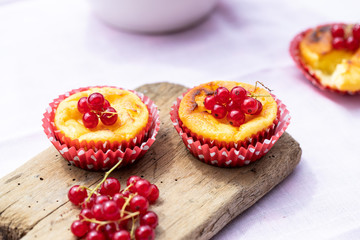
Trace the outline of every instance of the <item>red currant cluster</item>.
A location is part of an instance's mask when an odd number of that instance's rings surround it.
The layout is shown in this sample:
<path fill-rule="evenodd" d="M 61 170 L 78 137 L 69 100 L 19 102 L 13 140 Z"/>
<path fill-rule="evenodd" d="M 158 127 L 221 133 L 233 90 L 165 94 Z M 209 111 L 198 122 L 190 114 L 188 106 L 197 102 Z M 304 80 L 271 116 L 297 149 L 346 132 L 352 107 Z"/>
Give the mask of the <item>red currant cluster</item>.
<path fill-rule="evenodd" d="M 251 97 L 249 93 L 244 88 L 240 86 L 236 86 L 230 91 L 224 87 L 220 87 L 215 90 L 215 94 L 206 97 L 204 103 L 205 108 L 211 111 L 211 113 L 215 118 L 220 119 L 227 117 L 230 124 L 237 127 L 245 122 L 245 114 L 255 115 L 259 114 L 262 110 L 262 103 L 258 100 Z"/>
<path fill-rule="evenodd" d="M 109 102 L 108 102 L 101 93 L 94 92 L 88 97 L 83 97 L 79 99 L 77 106 L 79 112 L 84 114 L 82 118 L 83 123 L 86 128 L 95 128 L 98 124 L 100 117 L 101 122 L 105 125 L 113 125 L 117 121 L 118 117 L 116 110 L 112 107 L 111 107 Z"/>
<path fill-rule="evenodd" d="M 351 50 L 349 51 L 354 51 L 358 49 L 360 45 L 360 24 L 355 24 L 352 28 L 351 32 L 353 33 L 346 38 L 345 37 L 345 32 L 344 25 L 340 24 L 336 24 L 332 26 L 331 30 L 332 38 L 333 36 L 332 44 L 334 48 L 339 50 L 344 49 Z"/>
<path fill-rule="evenodd" d="M 152 184 L 148 181 L 137 176 L 132 176 L 127 179 L 127 187 L 121 191 L 120 182 L 115 178 L 107 178 L 107 173 L 104 179 L 92 190 L 82 186 L 76 185 L 70 188 L 68 195 L 69 200 L 76 205 L 81 205 L 81 211 L 79 216 L 79 220 L 74 221 L 71 226 L 71 230 L 74 235 L 80 238 L 85 237 L 86 240 L 128 240 L 132 239 L 139 240 L 151 240 L 155 238 L 155 229 L 158 224 L 158 216 L 152 211 L 148 211 L 149 204 L 155 203 L 159 196 L 159 191 L 156 185 Z"/>

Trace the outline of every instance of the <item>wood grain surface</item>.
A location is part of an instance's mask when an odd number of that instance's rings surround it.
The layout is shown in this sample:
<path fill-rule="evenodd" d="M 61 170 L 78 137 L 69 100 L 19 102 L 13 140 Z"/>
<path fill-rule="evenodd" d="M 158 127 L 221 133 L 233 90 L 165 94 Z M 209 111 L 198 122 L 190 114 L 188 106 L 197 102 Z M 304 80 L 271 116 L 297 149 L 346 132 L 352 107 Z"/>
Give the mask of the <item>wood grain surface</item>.
<path fill-rule="evenodd" d="M 140 87 L 136 90 L 142 92 L 153 100 L 160 108 L 161 127 L 156 141 L 146 155 L 136 163 L 126 168 L 115 171 L 111 176 L 119 178 L 123 186 L 130 175 L 139 175 L 156 184 L 160 190 L 160 197 L 157 203 L 150 208 L 159 215 L 159 225 L 156 231 L 156 239 L 209 239 L 234 218 L 257 201 L 290 174 L 299 162 L 301 155 L 300 145 L 286 132 L 269 152 L 261 159 L 256 162 L 245 167 L 229 169 L 215 167 L 200 162 L 189 153 L 171 123 L 169 113 L 172 102 L 187 89 L 183 86 L 167 83 L 156 83 Z M 62 158 L 54 147 L 50 147 L 10 174 L 0 180 L 0 239 L 75 239 L 70 232 L 70 225 L 77 217 L 80 210 L 69 202 L 67 198 L 67 191 L 72 185 L 79 184 L 92 187 L 102 179 L 103 173 L 86 171 L 72 166 Z"/>

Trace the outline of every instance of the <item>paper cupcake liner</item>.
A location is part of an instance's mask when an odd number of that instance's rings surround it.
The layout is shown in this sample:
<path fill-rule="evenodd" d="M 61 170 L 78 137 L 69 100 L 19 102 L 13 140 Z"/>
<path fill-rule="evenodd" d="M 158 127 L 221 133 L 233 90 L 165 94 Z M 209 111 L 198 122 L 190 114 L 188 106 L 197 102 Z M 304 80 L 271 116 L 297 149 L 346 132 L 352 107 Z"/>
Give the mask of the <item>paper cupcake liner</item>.
<path fill-rule="evenodd" d="M 148 126 L 135 137 L 136 141 L 132 140 L 132 143 L 119 145 L 113 144 L 112 146 L 105 143 L 101 143 L 102 146 L 97 149 L 71 145 L 77 141 L 63 142 L 58 138 L 59 135 L 55 133 L 55 125 L 53 121 L 57 107 L 62 100 L 77 92 L 84 91 L 92 87 L 87 87 L 74 90 L 60 96 L 51 103 L 44 114 L 43 123 L 42 125 L 45 133 L 50 141 L 63 157 L 73 165 L 83 169 L 97 171 L 101 170 L 105 171 L 111 168 L 120 161 L 122 161 L 119 167 L 122 167 L 127 165 L 133 163 L 144 155 L 155 141 L 155 138 L 160 128 L 159 112 L 156 105 L 146 96 L 141 93 L 129 90 L 138 96 L 147 107 L 149 111 L 149 119 Z M 110 148 L 117 145 L 117 149 L 112 149 Z M 94 86 L 97 87 L 108 87 L 106 86 Z M 143 139 L 140 143 L 138 139 Z M 107 145 L 109 148 L 105 149 Z"/>
<path fill-rule="evenodd" d="M 282 135 L 285 131 L 290 123 L 290 117 L 289 112 L 284 104 L 275 96 L 273 96 L 278 106 L 278 120 L 268 130 L 262 131 L 256 134 L 257 141 L 251 140 L 249 145 L 248 143 L 246 147 L 242 146 L 228 148 L 224 147 L 213 146 L 208 138 L 201 141 L 193 136 L 193 134 L 189 134 L 181 125 L 178 113 L 180 103 L 184 95 L 176 100 L 171 108 L 170 117 L 176 130 L 182 139 L 188 150 L 197 158 L 201 161 L 208 164 L 220 167 L 239 167 L 255 161 L 265 155 Z M 267 131 L 272 132 L 272 134 L 268 134 Z"/>
<path fill-rule="evenodd" d="M 315 86 L 324 91 L 328 91 L 344 95 L 355 95 L 360 94 L 360 90 L 356 91 L 345 91 L 323 85 L 322 84 L 319 79 L 314 72 L 313 73 L 310 69 L 302 59 L 299 47 L 300 43 L 306 34 L 308 32 L 313 30 L 314 29 L 325 26 L 331 26 L 335 24 L 344 24 L 342 23 L 331 23 L 333 24 L 328 24 L 320 25 L 314 28 L 310 28 L 306 30 L 301 32 L 294 37 L 290 44 L 289 51 L 292 58 L 296 64 L 296 65 L 302 72 L 305 77 Z"/>

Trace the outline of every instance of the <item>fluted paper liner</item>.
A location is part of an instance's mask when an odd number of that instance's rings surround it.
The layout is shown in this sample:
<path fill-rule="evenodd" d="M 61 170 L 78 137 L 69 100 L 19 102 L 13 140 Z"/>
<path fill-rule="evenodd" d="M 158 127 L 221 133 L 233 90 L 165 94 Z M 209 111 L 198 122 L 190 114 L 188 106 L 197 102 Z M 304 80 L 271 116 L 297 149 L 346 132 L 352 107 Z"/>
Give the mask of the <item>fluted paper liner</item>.
<path fill-rule="evenodd" d="M 239 167 L 255 161 L 265 155 L 272 147 L 285 131 L 290 123 L 290 117 L 289 112 L 284 104 L 274 95 L 272 95 L 277 103 L 278 109 L 278 119 L 275 120 L 273 125 L 267 129 L 256 134 L 249 142 L 242 144 L 231 143 L 226 147 L 220 147 L 215 144 L 216 142 L 210 139 L 199 138 L 188 130 L 183 128 L 178 112 L 181 100 L 186 93 L 185 93 L 176 100 L 171 108 L 170 117 L 176 130 L 182 139 L 188 150 L 199 160 L 208 164 L 220 167 Z"/>
<path fill-rule="evenodd" d="M 117 163 L 122 160 L 120 167 L 133 163 L 144 155 L 154 142 L 160 126 L 159 112 L 156 105 L 146 96 L 131 90 L 127 90 L 136 94 L 147 107 L 149 112 L 149 120 L 147 126 L 134 138 L 127 142 L 100 142 L 96 143 L 92 142 L 88 143 L 84 141 L 80 143 L 78 140 L 73 140 L 66 138 L 58 131 L 56 129 L 54 122 L 54 117 L 58 106 L 61 101 L 73 94 L 78 92 L 87 90 L 91 88 L 96 88 L 107 87 L 109 86 L 96 86 L 92 87 L 80 88 L 71 91 L 54 99 L 45 112 L 42 125 L 45 133 L 50 141 L 63 157 L 73 165 L 84 169 L 96 171 L 100 170 L 104 171 L 111 168 Z M 115 87 L 115 88 L 122 89 L 122 88 Z"/>
<path fill-rule="evenodd" d="M 355 95 L 360 94 L 360 90 L 356 91 L 347 91 L 341 90 L 327 86 L 323 85 L 320 81 L 318 75 L 317 77 L 315 73 L 312 73 L 307 65 L 302 59 L 299 47 L 300 43 L 306 34 L 308 32 L 320 27 L 327 26 L 331 26 L 337 24 L 344 24 L 342 23 L 331 23 L 333 24 L 328 24 L 320 25 L 314 28 L 310 28 L 306 30 L 301 32 L 294 37 L 290 44 L 289 51 L 292 58 L 296 64 L 297 67 L 301 70 L 303 74 L 312 84 L 320 89 L 325 91 L 329 91 L 344 95 Z"/>

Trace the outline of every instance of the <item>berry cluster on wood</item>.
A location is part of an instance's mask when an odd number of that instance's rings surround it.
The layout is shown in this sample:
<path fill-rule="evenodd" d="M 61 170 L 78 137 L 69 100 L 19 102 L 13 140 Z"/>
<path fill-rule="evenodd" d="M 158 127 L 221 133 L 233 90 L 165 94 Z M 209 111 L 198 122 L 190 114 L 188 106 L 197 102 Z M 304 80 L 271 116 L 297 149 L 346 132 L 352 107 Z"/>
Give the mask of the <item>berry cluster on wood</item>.
<path fill-rule="evenodd" d="M 132 176 L 127 179 L 126 188 L 122 189 L 120 183 L 116 178 L 108 177 L 109 175 L 119 164 L 117 164 L 112 169 L 105 173 L 104 179 L 92 190 L 84 186 L 75 185 L 70 188 L 68 192 L 68 199 L 74 204 L 81 207 L 81 211 L 79 215 L 79 219 L 74 221 L 71 226 L 72 233 L 76 236 L 88 240 L 129 240 L 133 239 L 138 240 L 153 240 L 155 237 L 155 229 L 158 224 L 158 217 L 155 212 L 148 210 L 150 204 L 155 203 L 159 196 L 159 190 L 155 184 L 151 184 L 148 180 L 136 176 Z"/>
<path fill-rule="evenodd" d="M 94 92 L 88 97 L 83 97 L 79 99 L 77 106 L 79 112 L 83 114 L 83 118 L 82 119 L 83 123 L 86 128 L 95 128 L 98 124 L 99 118 L 104 125 L 114 125 L 118 118 L 117 112 L 104 97 L 101 93 Z"/>
<path fill-rule="evenodd" d="M 263 107 L 261 102 L 255 98 L 251 97 L 250 93 L 240 86 L 236 86 L 229 91 L 226 87 L 220 87 L 216 89 L 214 95 L 207 96 L 204 101 L 204 105 L 206 109 L 211 111 L 211 114 L 215 117 L 213 118 L 222 119 L 226 117 L 230 124 L 235 127 L 238 127 L 245 122 L 245 114 L 253 115 L 257 115 L 261 113 Z"/>
<path fill-rule="evenodd" d="M 352 26 L 351 31 L 351 33 L 347 36 L 346 37 L 345 30 L 345 25 L 341 24 L 336 24 L 331 27 L 331 33 L 333 38 L 332 40 L 332 44 L 333 48 L 339 50 L 346 49 L 350 51 L 356 51 L 360 46 L 360 24 L 356 24 Z"/>

